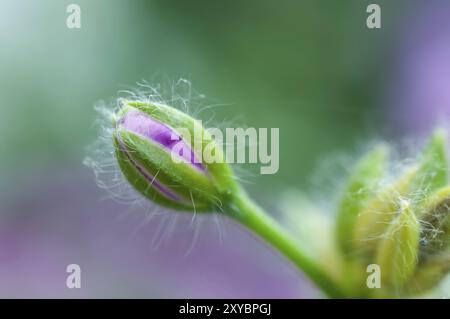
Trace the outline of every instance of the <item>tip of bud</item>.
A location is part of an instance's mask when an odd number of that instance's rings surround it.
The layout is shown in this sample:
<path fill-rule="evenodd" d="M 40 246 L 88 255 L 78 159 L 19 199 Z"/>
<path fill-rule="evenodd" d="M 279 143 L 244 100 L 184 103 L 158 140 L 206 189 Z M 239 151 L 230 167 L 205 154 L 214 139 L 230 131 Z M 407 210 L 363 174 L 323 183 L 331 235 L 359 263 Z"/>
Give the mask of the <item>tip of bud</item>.
<path fill-rule="evenodd" d="M 167 105 L 137 101 L 122 101 L 122 106 L 115 116 L 113 137 L 115 142 L 116 156 L 123 174 L 132 186 L 149 199 L 161 205 L 180 210 L 197 211 L 213 211 L 226 200 L 230 190 L 236 188 L 236 184 L 232 176 L 231 170 L 226 163 L 203 163 L 199 154 L 202 150 L 206 141 L 213 144 L 206 131 L 195 119 Z M 184 133 L 183 130 L 192 133 L 200 132 L 200 137 Z"/>

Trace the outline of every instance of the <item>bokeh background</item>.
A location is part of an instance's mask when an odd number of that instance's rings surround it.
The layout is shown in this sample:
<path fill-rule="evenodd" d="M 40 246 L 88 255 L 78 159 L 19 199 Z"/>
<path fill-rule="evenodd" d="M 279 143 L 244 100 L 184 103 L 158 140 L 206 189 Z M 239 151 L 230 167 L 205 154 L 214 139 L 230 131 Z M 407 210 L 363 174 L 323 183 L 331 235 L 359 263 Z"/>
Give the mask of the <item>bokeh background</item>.
<path fill-rule="evenodd" d="M 319 193 L 326 200 L 333 191 L 325 178 L 320 178 L 322 163 L 332 161 L 338 153 L 357 154 L 367 141 L 376 138 L 393 139 L 424 134 L 438 122 L 444 123 L 450 109 L 450 3 L 444 0 L 363 1 L 359 0 L 245 1 L 91 0 L 63 1 L 3 0 L 0 8 L 0 297 L 49 297 L 222 298 L 245 297 L 298 298 L 319 296 L 310 283 L 275 252 L 232 222 L 209 216 L 202 217 L 192 226 L 191 216 L 159 214 L 149 221 L 149 213 L 105 198 L 105 191 L 97 188 L 92 171 L 82 164 L 87 147 L 97 136 L 95 103 L 115 97 L 119 90 L 132 88 L 137 81 L 154 79 L 155 75 L 174 81 L 185 77 L 214 104 L 225 104 L 214 109 L 216 122 L 237 117 L 249 127 L 280 127 L 280 171 L 275 175 L 249 174 L 247 187 L 260 202 L 276 214 L 282 206 L 283 193 L 295 189 Z M 373 1 L 382 7 L 382 29 L 370 31 L 366 26 L 366 7 Z M 66 265 L 78 263 L 82 270 L 82 289 L 66 289 Z M 70 2 L 81 5 L 81 29 L 68 29 L 66 7 Z"/>

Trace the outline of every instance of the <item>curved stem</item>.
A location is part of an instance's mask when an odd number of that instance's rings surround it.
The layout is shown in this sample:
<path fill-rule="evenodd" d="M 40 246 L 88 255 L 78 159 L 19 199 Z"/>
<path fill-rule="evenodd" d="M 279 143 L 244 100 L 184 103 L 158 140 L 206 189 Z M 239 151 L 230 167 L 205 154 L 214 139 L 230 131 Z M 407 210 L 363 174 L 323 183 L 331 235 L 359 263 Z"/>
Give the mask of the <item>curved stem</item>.
<path fill-rule="evenodd" d="M 345 295 L 338 286 L 336 282 L 312 259 L 303 252 L 297 244 L 295 239 L 257 205 L 242 191 L 234 199 L 233 204 L 229 207 L 232 212 L 232 217 L 261 237 L 277 249 L 295 265 L 299 269 L 305 273 L 321 290 L 330 297 L 335 298 L 343 298 Z"/>

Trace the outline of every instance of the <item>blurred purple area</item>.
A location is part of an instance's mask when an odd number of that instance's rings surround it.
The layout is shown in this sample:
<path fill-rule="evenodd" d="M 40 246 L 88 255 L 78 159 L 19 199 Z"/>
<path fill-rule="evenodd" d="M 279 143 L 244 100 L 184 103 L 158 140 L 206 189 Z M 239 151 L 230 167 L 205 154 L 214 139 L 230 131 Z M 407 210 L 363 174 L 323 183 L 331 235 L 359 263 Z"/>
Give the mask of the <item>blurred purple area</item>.
<path fill-rule="evenodd" d="M 201 225 L 192 225 L 192 214 L 176 214 L 168 212 L 157 216 L 147 223 L 144 213 L 109 199 L 99 200 L 105 193 L 96 186 L 91 172 L 86 169 L 82 171 L 66 171 L 31 176 L 30 181 L 36 181 L 1 203 L 0 244 L 0 297 L 73 298 L 83 297 L 92 298 L 102 297 L 145 298 L 293 298 L 316 297 L 315 291 L 302 275 L 274 251 L 240 227 L 224 219 L 220 220 L 222 240 L 219 235 L 219 228 L 213 216 L 197 216 L 201 221 Z M 66 266 L 73 263 L 81 266 L 81 289 L 67 289 L 66 284 Z M 200 226 L 197 238 L 191 248 L 196 228 Z M 171 228 L 174 216 L 178 216 L 175 226 Z"/>
<path fill-rule="evenodd" d="M 400 132 L 421 133 L 428 131 L 437 125 L 443 125 L 448 126 L 450 115 L 450 21 L 449 17 L 450 7 L 450 1 L 444 0 L 430 1 L 424 1 L 413 11 L 403 23 L 404 28 L 398 38 L 399 43 L 396 58 L 397 63 L 393 70 L 394 74 L 390 91 L 389 105 L 390 115 L 393 116 L 394 122 Z"/>
<path fill-rule="evenodd" d="M 193 226 L 191 214 L 169 213 L 158 215 L 146 223 L 147 212 L 108 199 L 102 200 L 106 192 L 96 186 L 92 172 L 86 168 L 77 167 L 37 172 L 26 179 L 28 185 L 0 193 L 0 298 L 48 297 L 63 298 L 256 298 L 307 298 L 320 296 L 316 289 L 280 255 L 244 229 L 221 217 L 219 227 L 214 216 L 197 216 Z M 389 82 L 385 88 L 387 99 L 386 116 L 400 133 L 426 132 L 437 124 L 448 125 L 450 110 L 450 0 L 423 1 L 413 12 L 405 13 L 405 20 L 398 24 L 405 26 L 398 35 Z M 66 266 L 73 263 L 79 264 L 82 272 L 81 289 L 67 289 L 66 284 Z"/>

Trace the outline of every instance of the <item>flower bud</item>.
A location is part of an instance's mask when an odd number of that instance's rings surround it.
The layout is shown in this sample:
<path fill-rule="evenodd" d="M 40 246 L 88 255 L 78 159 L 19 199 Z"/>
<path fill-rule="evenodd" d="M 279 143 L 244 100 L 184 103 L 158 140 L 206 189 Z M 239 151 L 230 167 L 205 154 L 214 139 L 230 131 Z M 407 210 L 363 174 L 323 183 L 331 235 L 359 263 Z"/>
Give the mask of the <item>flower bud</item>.
<path fill-rule="evenodd" d="M 169 106 L 147 102 L 135 101 L 125 101 L 120 109 L 116 114 L 114 120 L 114 131 L 113 135 L 117 160 L 124 176 L 133 187 L 148 199 L 164 206 L 179 210 L 198 211 L 211 211 L 220 207 L 232 191 L 237 188 L 230 168 L 224 160 L 211 163 L 202 163 L 202 152 L 207 144 L 211 148 L 212 138 L 200 124 L 193 118 Z M 221 156 L 221 149 L 216 145 L 212 144 L 215 152 Z M 186 130 L 192 138 L 183 136 L 182 130 Z"/>
<path fill-rule="evenodd" d="M 355 224 L 354 240 L 356 248 L 356 253 L 367 260 L 373 255 L 380 238 L 382 238 L 388 227 L 395 217 L 397 212 L 405 198 L 414 206 L 414 213 L 420 218 L 421 211 L 420 206 L 425 202 L 428 195 L 447 184 L 447 170 L 446 136 L 445 132 L 441 130 L 437 130 L 432 137 L 422 154 L 418 159 L 418 164 L 407 170 L 407 172 L 391 185 L 380 191 L 361 211 L 357 218 Z"/>

